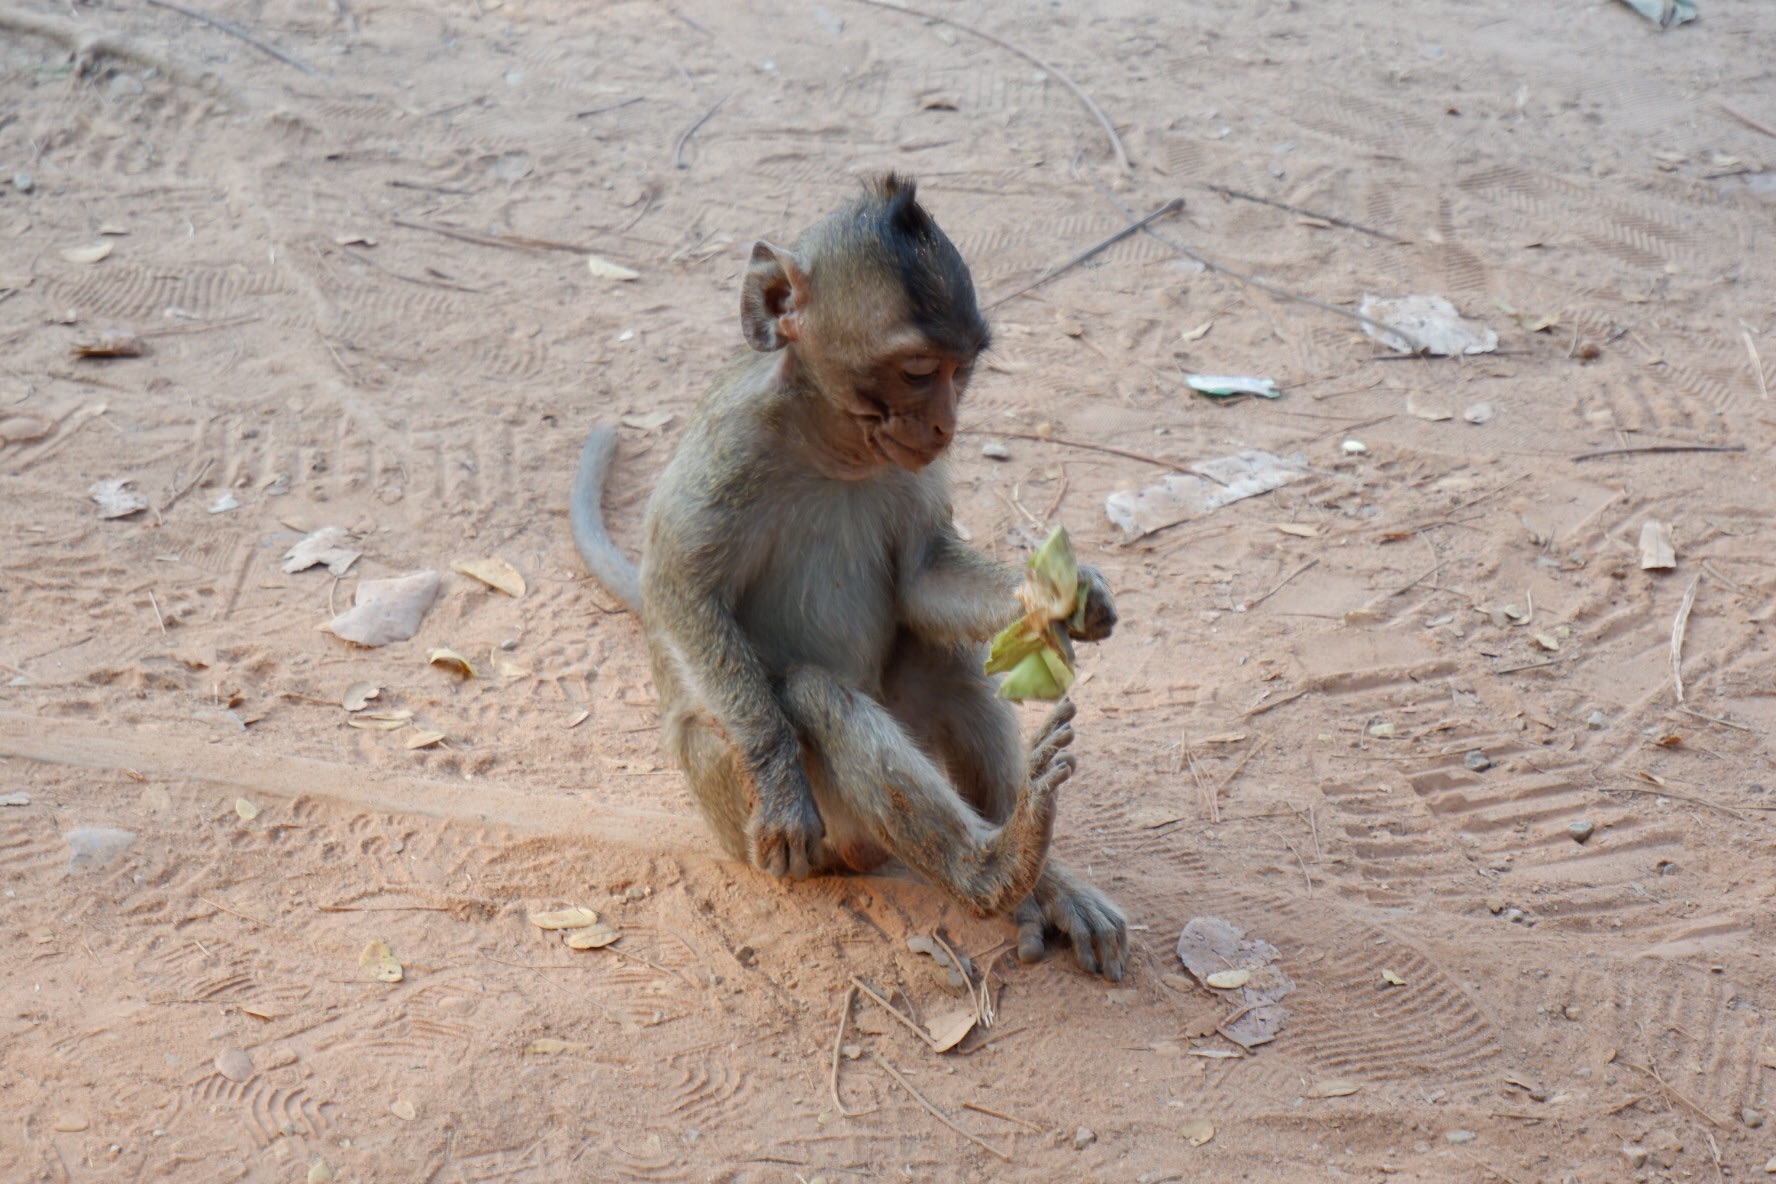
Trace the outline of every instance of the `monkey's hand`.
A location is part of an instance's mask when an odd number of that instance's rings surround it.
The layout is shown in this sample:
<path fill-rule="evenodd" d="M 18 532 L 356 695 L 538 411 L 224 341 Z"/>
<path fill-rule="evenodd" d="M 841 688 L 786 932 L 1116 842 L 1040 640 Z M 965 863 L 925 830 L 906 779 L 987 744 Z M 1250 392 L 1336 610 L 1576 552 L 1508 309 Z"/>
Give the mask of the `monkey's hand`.
<path fill-rule="evenodd" d="M 1096 568 L 1082 565 L 1079 569 L 1084 599 L 1083 611 L 1078 617 L 1080 624 L 1076 627 L 1069 625 L 1068 635 L 1076 640 L 1097 641 L 1110 637 L 1118 620 L 1118 616 L 1109 586 L 1102 573 Z"/>
<path fill-rule="evenodd" d="M 760 779 L 760 787 L 746 831 L 751 861 L 754 867 L 776 877 L 806 878 L 824 862 L 823 843 L 825 828 L 806 778 L 799 764 L 794 767 Z"/>

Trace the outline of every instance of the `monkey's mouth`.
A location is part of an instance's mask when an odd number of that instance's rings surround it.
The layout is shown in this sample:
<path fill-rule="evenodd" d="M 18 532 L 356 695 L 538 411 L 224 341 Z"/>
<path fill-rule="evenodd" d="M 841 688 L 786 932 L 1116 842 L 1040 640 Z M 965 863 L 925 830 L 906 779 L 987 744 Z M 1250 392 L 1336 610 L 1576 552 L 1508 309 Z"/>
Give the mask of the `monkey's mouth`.
<path fill-rule="evenodd" d="M 947 441 L 933 449 L 914 447 L 903 443 L 882 427 L 878 427 L 869 433 L 870 441 L 877 453 L 884 459 L 902 468 L 915 473 L 920 472 L 934 462 L 947 449 Z"/>

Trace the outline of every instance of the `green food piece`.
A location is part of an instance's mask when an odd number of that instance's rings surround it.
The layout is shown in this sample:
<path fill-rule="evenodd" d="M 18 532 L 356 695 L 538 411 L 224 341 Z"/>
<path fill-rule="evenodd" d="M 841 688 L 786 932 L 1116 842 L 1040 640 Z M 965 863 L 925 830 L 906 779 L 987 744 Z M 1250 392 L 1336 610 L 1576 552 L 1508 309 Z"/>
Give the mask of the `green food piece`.
<path fill-rule="evenodd" d="M 1015 702 L 1027 699 L 1056 700 L 1064 696 L 1074 681 L 1074 655 L 1066 627 L 1082 625 L 1086 587 L 1064 528 L 1057 528 L 1029 559 L 1026 581 L 1018 594 L 1026 615 L 994 636 L 984 672 L 1007 675 L 998 691 L 998 696 Z"/>

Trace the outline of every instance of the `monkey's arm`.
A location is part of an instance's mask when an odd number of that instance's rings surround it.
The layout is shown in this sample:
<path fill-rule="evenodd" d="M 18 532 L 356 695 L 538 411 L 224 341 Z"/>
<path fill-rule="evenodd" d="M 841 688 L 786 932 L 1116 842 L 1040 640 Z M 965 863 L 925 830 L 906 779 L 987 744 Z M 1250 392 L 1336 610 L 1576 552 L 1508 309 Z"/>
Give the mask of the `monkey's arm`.
<path fill-rule="evenodd" d="M 901 592 L 902 622 L 922 637 L 939 644 L 953 645 L 988 640 L 1023 613 L 1015 594 L 1023 575 L 991 560 L 966 545 L 951 530 L 937 533 L 927 544 L 922 560 L 908 565 Z M 1081 565 L 1080 572 L 1085 581 L 1086 608 L 1081 629 L 1069 631 L 1077 640 L 1098 641 L 1110 636 L 1118 618 L 1107 582 L 1096 568 Z"/>
<path fill-rule="evenodd" d="M 824 828 L 801 762 L 800 743 L 773 690 L 768 673 L 735 616 L 730 596 L 709 572 L 732 569 L 723 558 L 700 564 L 668 544 L 650 548 L 650 560 L 672 575 L 645 582 L 646 614 L 650 627 L 659 630 L 690 698 L 716 720 L 752 788 L 753 798 L 746 836 L 753 865 L 773 875 L 807 876 L 818 863 Z M 705 548 L 688 548 L 689 554 L 719 555 L 720 545 L 712 542 Z"/>

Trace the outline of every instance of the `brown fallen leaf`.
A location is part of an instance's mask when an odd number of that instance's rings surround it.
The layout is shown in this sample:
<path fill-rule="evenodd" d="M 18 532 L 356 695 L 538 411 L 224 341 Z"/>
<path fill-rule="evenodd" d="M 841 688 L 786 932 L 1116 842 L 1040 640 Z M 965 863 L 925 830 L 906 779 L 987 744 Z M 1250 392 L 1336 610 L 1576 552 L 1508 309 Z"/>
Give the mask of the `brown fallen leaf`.
<path fill-rule="evenodd" d="M 234 807 L 235 811 L 240 818 L 246 821 L 252 821 L 260 815 L 260 807 L 243 797 L 235 800 Z"/>
<path fill-rule="evenodd" d="M 58 253 L 65 261 L 78 264 L 95 264 L 107 258 L 113 252 L 114 244 L 106 242 L 84 246 L 64 248 Z"/>
<path fill-rule="evenodd" d="M 1311 1083 L 1304 1096 L 1308 1098 L 1321 1099 L 1348 1096 L 1358 1093 L 1362 1088 L 1359 1083 L 1343 1079 L 1328 1079 Z"/>
<path fill-rule="evenodd" d="M 354 596 L 354 607 L 337 616 L 326 628 L 340 637 L 358 644 L 373 647 L 410 639 L 418 632 L 423 618 L 435 601 L 441 583 L 437 571 L 424 571 L 401 577 L 360 581 Z"/>
<path fill-rule="evenodd" d="M 582 907 L 573 907 L 565 909 L 529 914 L 528 921 L 542 930 L 568 930 L 586 928 L 599 922 L 599 915 L 591 909 Z"/>
<path fill-rule="evenodd" d="M 455 651 L 448 648 L 438 648 L 430 651 L 427 658 L 428 664 L 452 671 L 465 678 L 472 679 L 477 677 L 476 669 L 466 657 Z"/>
<path fill-rule="evenodd" d="M 1245 986 L 1251 979 L 1251 971 L 1243 967 L 1218 972 L 1208 975 L 1204 981 L 1209 987 L 1221 990 L 1230 990 Z"/>
<path fill-rule="evenodd" d="M 978 1019 L 978 1014 L 972 1007 L 943 1013 L 927 1022 L 926 1027 L 931 1038 L 933 1050 L 940 1053 L 945 1052 L 959 1044 L 974 1028 Z"/>
<path fill-rule="evenodd" d="M 539 1038 L 528 1045 L 525 1051 L 527 1055 L 552 1055 L 564 1052 L 583 1050 L 587 1045 L 562 1040 L 555 1038 Z"/>
<path fill-rule="evenodd" d="M 1669 570 L 1675 567 L 1675 552 L 1669 525 L 1650 519 L 1643 523 L 1639 538 L 1640 566 L 1642 570 Z"/>
<path fill-rule="evenodd" d="M 564 941 L 568 947 L 577 950 L 605 948 L 621 938 L 620 932 L 605 922 L 599 921 L 585 927 L 574 929 L 566 934 Z"/>
<path fill-rule="evenodd" d="M 404 740 L 403 744 L 406 749 L 415 750 L 438 744 L 446 738 L 446 733 L 434 731 L 417 731 Z"/>
<path fill-rule="evenodd" d="M 1185 1123 L 1180 1129 L 1180 1133 L 1192 1147 L 1199 1147 L 1212 1140 L 1216 1134 L 1215 1129 L 1211 1121 L 1206 1119 L 1197 1119 Z"/>
<path fill-rule="evenodd" d="M 1406 986 L 1406 980 L 1393 970 L 1384 968 L 1381 972 L 1381 976 L 1385 983 L 1391 986 Z"/>
<path fill-rule="evenodd" d="M 342 696 L 341 705 L 348 712 L 356 713 L 365 710 L 370 701 L 379 697 L 382 688 L 370 682 L 358 682 L 348 687 Z"/>
<path fill-rule="evenodd" d="M 413 1121 L 417 1115 L 417 1110 L 413 1102 L 403 1099 L 399 1099 L 390 1104 L 389 1111 L 395 1116 L 405 1121 Z"/>
<path fill-rule="evenodd" d="M 147 508 L 149 503 L 145 496 L 130 488 L 134 480 L 126 478 L 113 478 L 100 481 L 90 488 L 89 494 L 99 507 L 99 518 L 108 520 L 130 516 Z"/>
<path fill-rule="evenodd" d="M 574 714 L 565 725 L 565 729 L 571 729 L 586 721 L 590 715 L 590 711 L 583 709 Z"/>
<path fill-rule="evenodd" d="M 588 256 L 587 260 L 589 272 L 597 278 L 621 282 L 632 281 L 641 277 L 639 272 L 598 256 Z"/>

